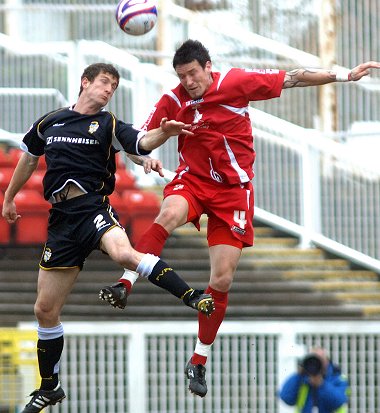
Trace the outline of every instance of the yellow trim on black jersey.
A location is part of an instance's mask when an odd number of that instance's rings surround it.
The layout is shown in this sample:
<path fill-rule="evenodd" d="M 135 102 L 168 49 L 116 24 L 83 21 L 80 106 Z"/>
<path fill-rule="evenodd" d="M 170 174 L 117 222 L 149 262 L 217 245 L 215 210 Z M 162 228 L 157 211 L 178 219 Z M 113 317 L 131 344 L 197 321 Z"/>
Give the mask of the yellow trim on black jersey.
<path fill-rule="evenodd" d="M 116 118 L 114 114 L 112 112 L 108 111 L 112 118 L 112 129 L 111 140 L 108 148 L 108 152 L 107 161 L 109 161 L 111 152 L 112 144 L 113 140 L 115 136 L 116 120 Z M 98 192 L 102 190 L 103 189 L 105 184 L 103 180 L 101 187 L 98 189 L 97 190 Z M 108 174 L 107 179 L 109 178 L 114 174 L 107 170 Z"/>
<path fill-rule="evenodd" d="M 61 111 L 69 109 L 67 108 L 69 107 L 65 107 L 53 111 L 47 114 L 38 124 L 36 130 L 37 130 L 37 134 L 41 137 L 43 135 L 40 131 L 40 127 L 42 123 L 50 117 L 50 116 L 55 114 Z"/>
<path fill-rule="evenodd" d="M 116 119 L 115 115 L 111 112 L 109 112 L 112 118 L 112 133 L 111 142 L 108 151 L 108 160 L 110 157 L 111 149 L 113 140 L 116 139 L 115 131 L 116 125 Z"/>

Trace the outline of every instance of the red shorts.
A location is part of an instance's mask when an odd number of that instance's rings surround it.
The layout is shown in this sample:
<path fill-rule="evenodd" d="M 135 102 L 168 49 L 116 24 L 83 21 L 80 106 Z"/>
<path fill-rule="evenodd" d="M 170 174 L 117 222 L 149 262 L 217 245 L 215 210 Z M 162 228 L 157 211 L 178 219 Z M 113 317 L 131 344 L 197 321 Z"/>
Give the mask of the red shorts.
<path fill-rule="evenodd" d="M 189 210 L 187 222 L 192 222 L 199 229 L 199 219 L 202 214 L 208 214 L 207 237 L 209 246 L 224 244 L 235 246 L 239 248 L 247 247 L 253 245 L 254 232 L 253 227 L 253 212 L 254 198 L 253 187 L 251 182 L 239 185 L 231 185 L 221 184 L 213 181 L 203 182 L 197 177 L 188 173 L 183 173 L 179 178 L 178 174 L 164 189 L 164 198 L 173 195 L 182 195 L 188 202 L 189 206 Z"/>

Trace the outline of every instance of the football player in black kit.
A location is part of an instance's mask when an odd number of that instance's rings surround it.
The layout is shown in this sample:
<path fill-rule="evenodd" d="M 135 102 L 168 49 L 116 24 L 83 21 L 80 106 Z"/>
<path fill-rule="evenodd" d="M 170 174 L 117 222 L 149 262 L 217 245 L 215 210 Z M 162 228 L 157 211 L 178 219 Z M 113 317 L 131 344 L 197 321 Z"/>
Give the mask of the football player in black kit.
<path fill-rule="evenodd" d="M 154 255 L 140 253 L 132 248 L 126 233 L 119 223 L 117 215 L 110 204 L 107 196 L 113 192 L 115 183 L 115 153 L 121 149 L 132 155 L 145 155 L 162 144 L 170 137 L 181 133 L 192 134 L 184 123 L 163 119 L 159 128 L 147 132 L 138 130 L 119 120 L 110 112 L 103 109 L 108 103 L 119 84 L 119 72 L 110 64 L 96 63 L 87 67 L 82 74 L 79 96 L 75 105 L 53 111 L 43 116 L 34 123 L 24 137 L 21 147 L 24 151 L 17 165 L 5 194 L 2 215 L 11 224 L 19 218 L 14 200 L 15 196 L 36 169 L 39 157 L 45 155 L 47 167 L 43 182 L 45 199 L 52 203 L 49 219 L 48 236 L 39 265 L 38 290 L 34 310 L 38 323 L 38 334 L 37 351 L 41 382 L 40 388 L 32 392 L 30 401 L 25 407 L 22 413 L 35 413 L 64 399 L 65 395 L 58 378 L 59 366 L 64 341 L 60 313 L 86 258 L 93 250 L 98 249 L 108 254 L 115 262 L 136 272 L 158 286 L 167 289 L 191 307 L 206 314 L 211 314 L 214 304 L 211 296 L 191 288 L 164 262 Z"/>

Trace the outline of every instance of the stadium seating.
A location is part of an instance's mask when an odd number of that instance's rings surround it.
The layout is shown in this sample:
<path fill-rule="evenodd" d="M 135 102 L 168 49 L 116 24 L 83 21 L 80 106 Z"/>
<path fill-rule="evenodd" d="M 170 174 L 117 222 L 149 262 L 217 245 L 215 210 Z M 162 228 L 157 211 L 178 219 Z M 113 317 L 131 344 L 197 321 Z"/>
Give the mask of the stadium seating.
<path fill-rule="evenodd" d="M 6 168 L 12 167 L 13 165 L 13 161 L 11 157 L 8 152 L 4 149 L 0 148 L 0 167 L 1 169 L 5 167 Z"/>
<path fill-rule="evenodd" d="M 153 192 L 144 191 L 135 189 L 137 190 L 125 190 L 122 194 L 122 200 L 125 204 L 128 211 L 128 220 L 126 224 L 126 229 L 129 235 L 132 245 L 134 245 L 142 234 L 146 231 L 148 227 L 152 224 L 160 209 L 160 201 L 157 195 Z"/>
<path fill-rule="evenodd" d="M 41 156 L 37 169 L 26 183 L 15 199 L 17 206 L 17 212 L 23 217 L 14 224 L 14 229 L 2 219 L 0 227 L 0 244 L 7 245 L 27 245 L 40 244 L 46 242 L 47 232 L 49 203 L 44 200 L 42 182 L 46 169 L 45 157 Z M 160 208 L 160 202 L 155 193 L 143 191 L 137 188 L 135 178 L 132 173 L 127 170 L 124 162 L 119 153 L 116 157 L 118 169 L 115 174 L 116 180 L 115 191 L 110 197 L 111 204 L 115 209 L 119 216 L 120 223 L 125 227 L 133 245 L 138 238 L 148 227 L 152 223 Z M 23 151 L 14 147 L 7 151 L 0 149 L 0 191 L 5 191 L 8 186 L 16 165 Z M 4 193 L 0 192 L 2 197 Z M 0 198 L 1 203 L 3 198 Z"/>
<path fill-rule="evenodd" d="M 0 190 L 4 191 L 6 190 L 8 186 L 10 181 L 13 174 L 14 168 L 12 167 L 1 167 L 0 170 Z"/>
<path fill-rule="evenodd" d="M 41 156 L 39 159 L 39 161 L 38 165 L 37 170 L 41 170 L 45 171 L 46 169 L 46 163 L 45 156 Z"/>
<path fill-rule="evenodd" d="M 24 152 L 20 149 L 15 147 L 13 147 L 8 150 L 0 148 L 0 168 L 6 167 L 7 168 L 14 168 L 17 164 L 19 159 L 23 153 Z M 41 156 L 39 159 L 38 168 L 36 169 L 41 170 L 46 170 L 46 165 L 45 156 Z"/>
<path fill-rule="evenodd" d="M 120 195 L 115 191 L 114 193 L 109 196 L 110 203 L 117 213 L 119 217 L 119 221 L 124 228 L 129 219 L 129 213 L 128 208 L 126 204 L 122 199 Z"/>
<path fill-rule="evenodd" d="M 17 210 L 21 217 L 16 223 L 15 240 L 14 240 L 16 244 L 40 244 L 45 242 L 47 237 L 48 212 L 50 205 L 37 190 L 27 189 L 23 189 L 16 195 L 15 200 L 17 206 Z"/>
<path fill-rule="evenodd" d="M 14 168 L 17 165 L 18 161 L 23 153 L 24 152 L 20 149 L 15 147 L 9 149 L 9 155 L 12 160 L 12 164 Z"/>
<path fill-rule="evenodd" d="M 125 190 L 136 189 L 136 182 L 134 176 L 124 168 L 120 168 L 116 171 L 115 175 L 116 181 L 115 190 L 120 193 L 121 193 Z"/>
<path fill-rule="evenodd" d="M 37 190 L 42 196 L 43 192 L 43 186 L 42 182 L 45 172 L 44 170 L 38 170 L 37 168 L 37 170 L 33 172 L 33 173 L 29 179 L 22 188 L 26 189 L 30 189 Z"/>

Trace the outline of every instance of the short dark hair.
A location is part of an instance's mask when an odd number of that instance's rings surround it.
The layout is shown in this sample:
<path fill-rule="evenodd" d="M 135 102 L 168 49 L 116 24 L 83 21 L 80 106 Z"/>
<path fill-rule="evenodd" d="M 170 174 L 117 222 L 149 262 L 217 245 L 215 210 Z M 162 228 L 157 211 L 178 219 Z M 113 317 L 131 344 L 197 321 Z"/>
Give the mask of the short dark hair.
<path fill-rule="evenodd" d="M 120 75 L 118 71 L 113 65 L 104 63 L 94 63 L 85 68 L 83 73 L 81 77 L 81 81 L 85 78 L 86 78 L 91 82 L 101 73 L 106 73 L 111 75 L 115 77 L 119 83 Z M 82 93 L 83 89 L 82 84 L 80 87 L 79 95 Z"/>
<path fill-rule="evenodd" d="M 207 62 L 211 60 L 210 55 L 208 50 L 200 41 L 194 40 L 189 39 L 184 42 L 176 51 L 173 58 L 173 68 L 175 69 L 177 65 L 187 64 L 195 60 L 200 64 L 202 68 L 205 68 Z"/>

